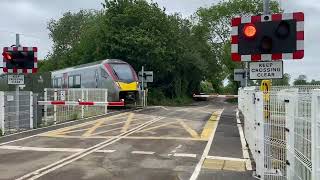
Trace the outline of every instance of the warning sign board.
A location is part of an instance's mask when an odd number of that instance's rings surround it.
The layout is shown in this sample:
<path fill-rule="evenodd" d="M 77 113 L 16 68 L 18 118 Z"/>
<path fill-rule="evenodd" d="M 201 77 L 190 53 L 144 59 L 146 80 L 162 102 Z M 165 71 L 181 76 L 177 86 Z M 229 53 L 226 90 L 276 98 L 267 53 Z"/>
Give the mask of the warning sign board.
<path fill-rule="evenodd" d="M 23 85 L 24 83 L 24 75 L 9 75 L 7 76 L 8 82 L 8 84 L 11 85 Z"/>
<path fill-rule="evenodd" d="M 249 74 L 251 80 L 268 79 L 282 79 L 283 77 L 283 62 L 281 61 L 277 61 L 273 62 L 252 62 L 249 64 L 250 74 L 250 76 Z"/>

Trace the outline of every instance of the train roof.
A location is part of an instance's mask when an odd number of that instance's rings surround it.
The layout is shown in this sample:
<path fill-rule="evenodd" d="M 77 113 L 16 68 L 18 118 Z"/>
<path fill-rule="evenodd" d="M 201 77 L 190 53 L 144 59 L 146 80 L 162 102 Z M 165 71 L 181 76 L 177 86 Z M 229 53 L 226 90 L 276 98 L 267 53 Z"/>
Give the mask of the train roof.
<path fill-rule="evenodd" d="M 107 63 L 125 63 L 127 62 L 117 59 L 105 59 L 107 60 L 102 60 L 89 63 L 85 64 L 83 64 L 75 66 L 62 69 L 54 71 L 51 71 L 54 73 L 63 71 L 67 71 L 68 69 L 68 71 L 82 68 L 93 66 L 100 64 Z"/>

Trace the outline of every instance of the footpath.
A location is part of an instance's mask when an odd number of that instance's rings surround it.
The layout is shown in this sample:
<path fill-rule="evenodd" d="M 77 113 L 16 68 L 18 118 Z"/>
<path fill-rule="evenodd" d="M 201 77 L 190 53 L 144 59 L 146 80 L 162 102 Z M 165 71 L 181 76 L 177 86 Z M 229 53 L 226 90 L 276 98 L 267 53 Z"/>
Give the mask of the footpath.
<path fill-rule="evenodd" d="M 252 180 L 256 179 L 252 177 L 252 169 L 251 162 L 249 159 L 249 154 L 245 146 L 245 141 L 243 135 L 242 127 L 238 119 L 237 122 L 236 108 L 235 106 L 227 105 L 222 113 L 209 151 L 203 163 L 201 168 L 200 173 L 197 179 L 200 180 Z"/>

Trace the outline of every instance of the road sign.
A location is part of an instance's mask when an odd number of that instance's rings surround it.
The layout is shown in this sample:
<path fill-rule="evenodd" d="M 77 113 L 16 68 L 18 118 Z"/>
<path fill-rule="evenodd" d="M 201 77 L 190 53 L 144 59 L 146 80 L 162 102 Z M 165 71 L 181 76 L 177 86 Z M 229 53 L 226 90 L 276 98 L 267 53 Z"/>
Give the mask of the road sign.
<path fill-rule="evenodd" d="M 8 84 L 11 85 L 24 85 L 24 75 L 9 75 L 7 76 Z"/>
<path fill-rule="evenodd" d="M 283 77 L 283 62 L 281 61 L 275 61 L 273 62 L 252 62 L 249 64 L 249 68 L 250 72 L 249 76 L 251 80 L 255 80 L 272 79 L 282 79 Z"/>
<path fill-rule="evenodd" d="M 293 13 L 275 14 L 233 18 L 231 23 L 232 27 L 231 36 L 231 45 L 232 61 L 266 61 L 288 59 L 302 59 L 304 56 L 304 13 L 300 12 Z"/>
<path fill-rule="evenodd" d="M 234 69 L 234 81 L 243 81 L 245 78 L 245 73 L 246 73 L 245 69 Z"/>
<path fill-rule="evenodd" d="M 153 82 L 153 71 L 144 71 L 143 76 L 141 70 L 138 74 L 139 74 L 139 80 L 141 81 L 143 77 L 144 81 L 144 82 L 151 83 Z"/>
<path fill-rule="evenodd" d="M 63 101 L 65 101 L 65 91 L 63 90 L 61 91 L 60 92 L 60 99 Z"/>
<path fill-rule="evenodd" d="M 2 56 L 3 54 L 3 72 L 6 73 L 13 73 L 17 74 L 22 73 L 36 73 L 38 68 L 37 61 L 37 47 L 5 47 L 4 46 Z"/>

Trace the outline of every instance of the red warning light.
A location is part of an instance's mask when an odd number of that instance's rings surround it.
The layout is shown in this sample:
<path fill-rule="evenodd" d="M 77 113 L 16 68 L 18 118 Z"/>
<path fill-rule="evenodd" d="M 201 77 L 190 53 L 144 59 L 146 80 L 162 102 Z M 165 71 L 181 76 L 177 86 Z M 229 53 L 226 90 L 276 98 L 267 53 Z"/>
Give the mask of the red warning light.
<path fill-rule="evenodd" d="M 7 52 L 3 52 L 2 54 L 4 58 L 4 59 L 8 60 L 12 60 L 12 58 L 11 54 L 10 54 Z"/>
<path fill-rule="evenodd" d="M 255 37 L 255 36 L 257 32 L 257 31 L 256 27 L 252 24 L 248 24 L 244 26 L 243 31 L 244 35 L 248 38 L 252 38 Z"/>

